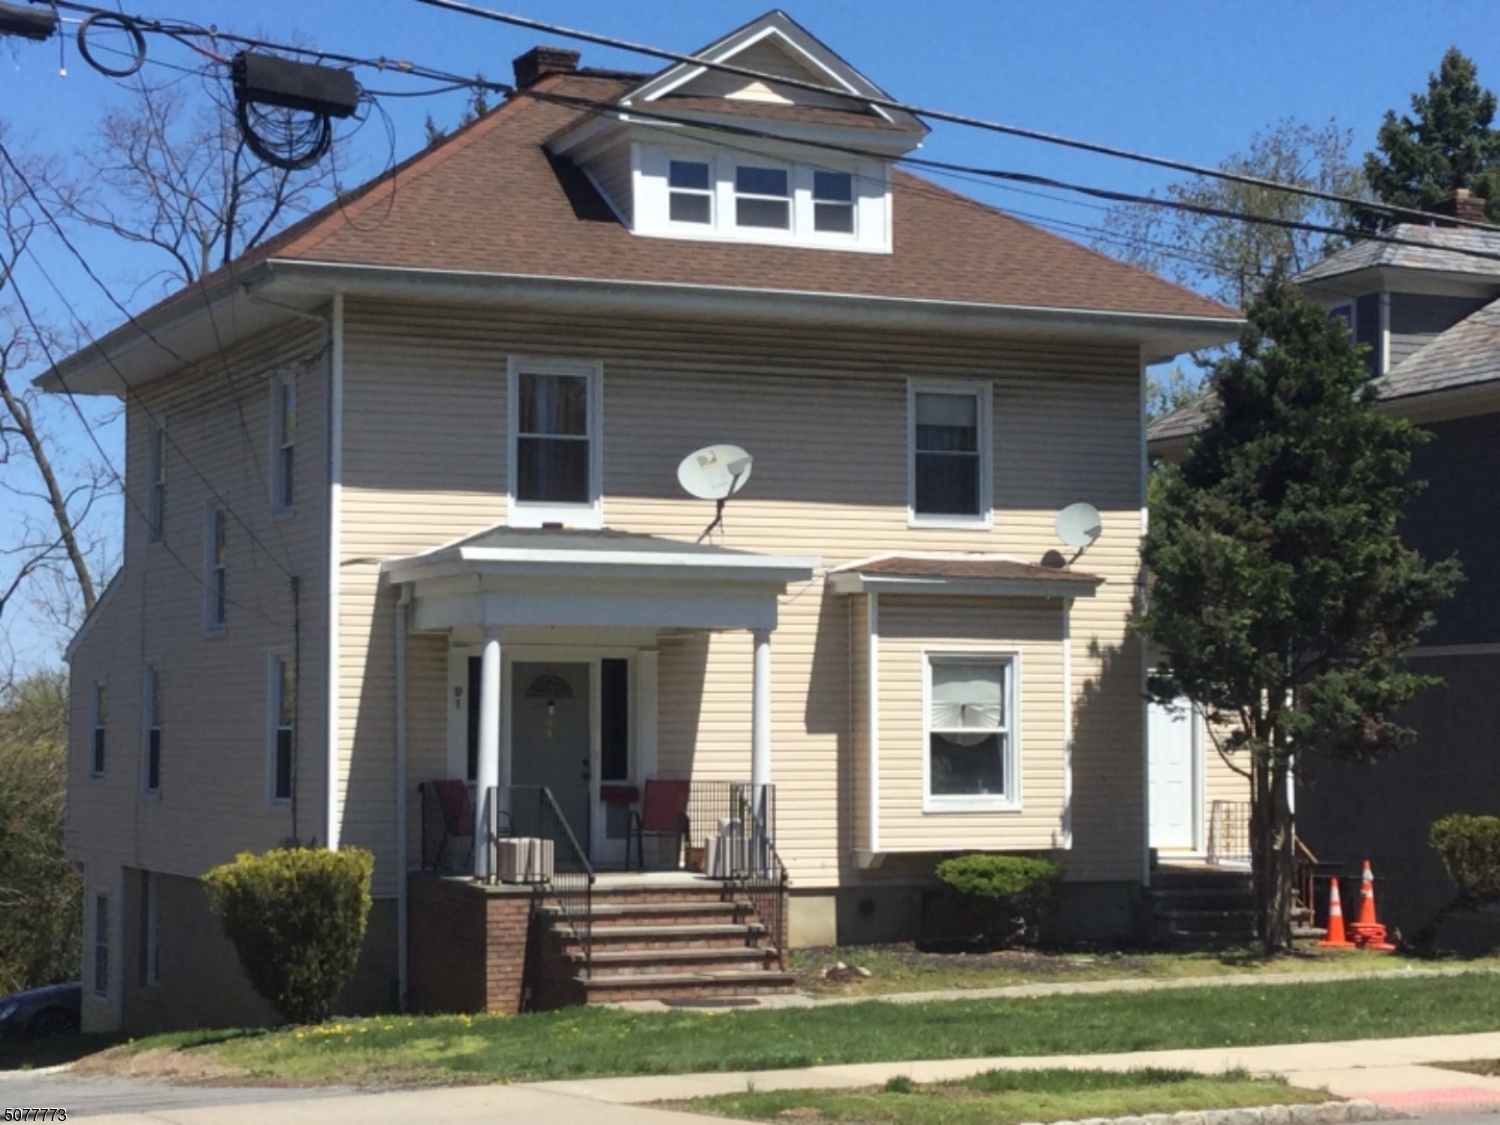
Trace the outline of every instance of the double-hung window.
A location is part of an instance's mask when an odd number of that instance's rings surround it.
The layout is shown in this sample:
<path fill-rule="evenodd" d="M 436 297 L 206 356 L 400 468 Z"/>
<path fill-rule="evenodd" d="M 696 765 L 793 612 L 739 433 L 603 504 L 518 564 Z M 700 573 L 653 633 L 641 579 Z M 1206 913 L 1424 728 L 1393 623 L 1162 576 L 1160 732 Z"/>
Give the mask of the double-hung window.
<path fill-rule="evenodd" d="M 814 216 L 814 229 L 819 232 L 845 234 L 855 234 L 855 208 L 852 174 L 845 172 L 814 170 L 812 191 Z"/>
<path fill-rule="evenodd" d="M 713 221 L 713 197 L 714 185 L 710 163 L 706 161 L 670 159 L 668 173 L 669 203 L 669 217 L 672 222 L 711 225 Z"/>
<path fill-rule="evenodd" d="M 273 378 L 272 423 L 272 507 L 274 512 L 281 514 L 292 512 L 295 504 L 295 471 L 297 426 L 296 377 L 294 371 L 282 371 Z"/>
<path fill-rule="evenodd" d="M 108 703 L 107 684 L 102 680 L 94 680 L 91 686 L 91 712 L 90 775 L 101 776 L 105 772 L 106 756 L 106 738 L 108 714 Z"/>
<path fill-rule="evenodd" d="M 601 459 L 602 369 L 598 363 L 512 358 L 510 362 L 510 523 L 519 526 L 540 526 L 548 523 L 600 527 L 602 519 L 600 500 Z"/>
<path fill-rule="evenodd" d="M 272 655 L 270 674 L 270 794 L 272 802 L 290 802 L 293 794 L 293 751 L 296 714 L 296 675 L 294 661 L 288 654 Z"/>
<path fill-rule="evenodd" d="M 1017 685 L 1019 660 L 1014 654 L 933 654 L 927 657 L 926 778 L 924 805 L 929 811 L 1010 808 L 1019 807 L 1017 759 Z"/>
<path fill-rule="evenodd" d="M 988 384 L 912 383 L 909 392 L 909 499 L 912 522 L 987 526 L 990 518 L 990 393 Z"/>
<path fill-rule="evenodd" d="M 160 669 L 156 664 L 147 664 L 143 673 L 143 732 L 142 789 L 145 794 L 154 795 L 160 792 L 162 744 L 162 679 Z"/>
<path fill-rule="evenodd" d="M 148 540 L 152 542 L 160 542 L 164 535 L 164 523 L 166 504 L 168 440 L 165 419 L 157 419 L 151 432 L 150 459 L 150 490 L 147 506 Z"/>
<path fill-rule="evenodd" d="M 205 521 L 205 568 L 204 572 L 205 630 L 210 633 L 220 633 L 225 629 L 227 622 L 227 513 L 224 507 L 212 501 L 207 507 Z"/>
<path fill-rule="evenodd" d="M 783 167 L 759 166 L 741 164 L 735 168 L 735 221 L 737 226 L 744 227 L 790 230 L 792 201 L 789 170 Z"/>

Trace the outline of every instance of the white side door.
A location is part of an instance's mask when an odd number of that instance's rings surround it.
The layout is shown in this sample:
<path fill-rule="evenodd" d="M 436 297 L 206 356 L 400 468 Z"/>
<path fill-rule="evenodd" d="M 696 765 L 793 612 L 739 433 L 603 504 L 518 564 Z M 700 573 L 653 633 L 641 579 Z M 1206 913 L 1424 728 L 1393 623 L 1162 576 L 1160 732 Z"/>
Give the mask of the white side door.
<path fill-rule="evenodd" d="M 1148 731 L 1149 803 L 1149 843 L 1152 848 L 1192 850 L 1196 845 L 1198 769 L 1197 760 L 1196 715 L 1185 702 L 1171 709 L 1154 702 L 1149 705 Z"/>

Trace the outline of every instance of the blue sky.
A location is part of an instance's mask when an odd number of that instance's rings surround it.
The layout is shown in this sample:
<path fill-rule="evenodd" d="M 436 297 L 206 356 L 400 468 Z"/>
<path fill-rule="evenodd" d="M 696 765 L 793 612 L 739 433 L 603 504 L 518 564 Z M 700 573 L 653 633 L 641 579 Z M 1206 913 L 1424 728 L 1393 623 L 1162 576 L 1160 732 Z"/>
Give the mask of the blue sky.
<path fill-rule="evenodd" d="M 1206 165 L 1244 146 L 1252 133 L 1290 115 L 1315 124 L 1332 118 L 1354 131 L 1355 152 L 1368 150 L 1385 109 L 1405 110 L 1450 45 L 1474 58 L 1485 85 L 1500 86 L 1500 4 L 1487 0 L 1370 0 L 1345 6 L 1296 0 L 1071 0 L 1034 3 L 976 0 L 811 0 L 786 5 L 788 12 L 898 99 Z M 406 58 L 447 71 L 509 79 L 511 59 L 536 43 L 566 41 L 435 9 L 410 0 L 139 0 L 125 0 L 124 11 L 175 18 L 356 55 Z M 0 116 L 12 141 L 64 154 L 86 147 L 102 107 L 120 95 L 116 85 L 84 65 L 71 41 L 63 44 L 68 77 L 59 77 L 59 42 L 0 41 Z M 764 0 L 575 0 L 479 0 L 506 11 L 689 52 L 767 9 Z M 922 154 L 1139 192 L 1174 178 L 1163 171 L 954 126 L 937 125 Z M 395 126 L 398 158 L 421 146 L 426 113 L 445 123 L 459 115 L 461 94 L 427 99 L 381 99 Z M 1093 206 L 961 184 L 990 203 L 1050 221 L 1093 224 L 1101 215 Z M 101 332 L 117 321 L 107 300 L 64 263 L 57 274 L 72 304 Z M 120 248 L 93 239 L 86 243 L 97 268 L 123 299 L 140 264 Z M 8 611 L 0 626 L 29 663 L 55 654 L 55 638 Z M 378 172 L 390 152 L 382 129 L 373 122 L 352 139 L 349 151 L 355 175 Z M 651 70 L 659 63 L 582 44 L 584 64 Z M 18 279 L 30 301 L 56 309 L 43 281 L 24 274 Z M 187 51 L 153 40 L 151 58 L 186 64 Z M 0 540 L 20 511 L 9 497 L 0 497 Z M 81 445 L 85 437 L 60 413 L 54 422 L 67 444 Z M 416 85 L 365 72 L 360 79 L 375 89 Z M 99 431 L 112 455 L 120 446 L 118 423 Z"/>

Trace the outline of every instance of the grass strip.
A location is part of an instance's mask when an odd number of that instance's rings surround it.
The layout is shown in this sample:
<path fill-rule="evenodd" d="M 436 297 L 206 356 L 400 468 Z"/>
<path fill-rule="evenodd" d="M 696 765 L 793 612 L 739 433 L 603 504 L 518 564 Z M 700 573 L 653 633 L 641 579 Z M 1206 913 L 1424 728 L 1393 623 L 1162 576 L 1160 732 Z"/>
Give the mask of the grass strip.
<path fill-rule="evenodd" d="M 700 1113 L 752 1120 L 784 1119 L 910 1125 L 1015 1125 L 1022 1122 L 1041 1122 L 1317 1102 L 1328 1099 L 1326 1092 L 1295 1089 L 1278 1078 L 1255 1079 L 1242 1070 L 1215 1076 L 1152 1068 L 1121 1073 L 1091 1070 L 990 1071 L 962 1081 L 919 1085 L 893 1078 L 885 1087 L 841 1091 L 819 1090 L 756 1092 L 700 1098 L 670 1106 Z"/>
<path fill-rule="evenodd" d="M 133 1048 L 195 1049 L 250 1075 L 313 1082 L 380 1082 L 398 1071 L 409 1081 L 543 1080 L 577 1077 L 795 1068 L 827 1064 L 925 1059 L 1055 1055 L 1287 1043 L 1500 1030 L 1500 975 L 1477 973 L 1447 977 L 1054 996 L 1010 1000 L 961 1000 L 899 1005 L 879 1002 L 801 1009 L 642 1013 L 588 1007 L 517 1017 L 384 1017 L 269 1032 L 189 1033 L 138 1041 Z"/>

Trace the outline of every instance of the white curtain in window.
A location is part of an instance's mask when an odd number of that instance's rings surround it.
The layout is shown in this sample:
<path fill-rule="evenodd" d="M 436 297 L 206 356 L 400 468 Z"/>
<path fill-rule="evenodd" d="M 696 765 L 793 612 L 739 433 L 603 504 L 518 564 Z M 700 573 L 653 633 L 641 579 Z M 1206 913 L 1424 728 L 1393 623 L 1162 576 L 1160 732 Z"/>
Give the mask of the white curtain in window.
<path fill-rule="evenodd" d="M 993 731 L 1005 727 L 1005 715 L 1003 670 L 1000 666 L 965 663 L 939 663 L 932 666 L 931 716 L 930 725 L 934 731 Z"/>

